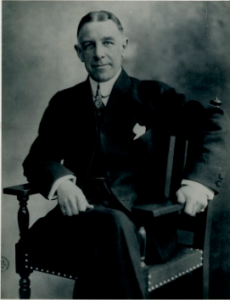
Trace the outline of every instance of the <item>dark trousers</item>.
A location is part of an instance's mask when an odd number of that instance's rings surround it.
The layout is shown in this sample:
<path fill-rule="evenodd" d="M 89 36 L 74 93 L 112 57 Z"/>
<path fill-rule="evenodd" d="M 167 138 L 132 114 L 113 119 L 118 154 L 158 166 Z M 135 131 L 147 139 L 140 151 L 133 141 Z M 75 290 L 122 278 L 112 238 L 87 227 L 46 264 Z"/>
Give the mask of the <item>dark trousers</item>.
<path fill-rule="evenodd" d="M 176 248 L 176 242 L 174 226 L 174 219 L 166 218 L 162 217 L 157 220 L 145 220 L 135 219 L 132 213 L 121 204 L 101 183 L 96 182 L 95 186 L 91 184 L 84 191 L 89 202 L 94 205 L 94 208 L 75 216 L 69 217 L 63 215 L 58 205 L 44 217 L 40 219 L 29 229 L 27 238 L 25 237 L 21 242 L 30 241 L 27 246 L 30 259 L 33 266 L 42 269 L 44 265 L 50 270 L 68 275 L 77 274 L 78 278 L 74 292 L 74 298 L 96 299 L 100 298 L 115 299 L 125 299 L 146 298 L 146 287 L 143 268 L 141 266 L 141 250 L 143 250 L 143 241 L 138 231 L 139 227 L 144 224 L 147 234 L 146 263 L 151 264 L 160 263 L 167 260 L 174 252 Z"/>
<path fill-rule="evenodd" d="M 68 270 L 69 274 L 77 269 L 79 274 L 74 293 L 74 298 L 92 298 L 125 299 L 146 298 L 144 273 L 140 263 L 140 237 L 138 231 L 138 226 L 129 213 L 121 210 L 117 207 L 113 208 L 110 201 L 105 201 L 105 206 L 98 204 L 92 209 L 73 217 L 63 216 L 58 206 L 50 212 L 44 217 L 38 220 L 29 231 L 30 248 L 29 253 L 34 253 L 46 261 L 46 265 L 50 265 L 50 269 L 57 268 Z"/>

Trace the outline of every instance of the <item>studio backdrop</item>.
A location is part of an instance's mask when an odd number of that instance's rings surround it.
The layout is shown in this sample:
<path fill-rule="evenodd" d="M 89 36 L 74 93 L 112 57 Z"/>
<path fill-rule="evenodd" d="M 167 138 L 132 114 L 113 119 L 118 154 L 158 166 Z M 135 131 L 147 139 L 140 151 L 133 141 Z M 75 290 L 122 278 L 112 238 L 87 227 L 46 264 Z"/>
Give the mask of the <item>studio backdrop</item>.
<path fill-rule="evenodd" d="M 230 2 L 165 2 L 149 1 L 145 2 L 127 1 L 56 1 L 3 1 L 2 8 L 2 74 L 2 132 L 3 136 L 2 151 L 2 187 L 25 183 L 23 175 L 22 164 L 36 135 L 41 117 L 51 97 L 58 91 L 74 85 L 86 79 L 87 74 L 74 49 L 76 41 L 76 30 L 81 17 L 90 11 L 99 10 L 107 10 L 116 14 L 122 23 L 126 34 L 129 39 L 129 43 L 123 66 L 129 75 L 142 79 L 153 79 L 165 82 L 191 99 L 207 102 L 216 97 L 222 100 L 224 108 L 230 115 Z M 210 298 L 229 298 L 230 266 L 229 252 L 230 246 L 230 232 L 229 174 L 222 189 L 221 202 L 216 201 L 214 207 L 215 212 L 212 227 L 212 237 L 210 247 L 211 285 Z M 19 237 L 17 222 L 18 203 L 13 197 L 2 195 L 2 256 L 5 264 L 2 275 L 2 298 L 18 298 L 18 283 L 19 277 L 15 272 L 14 246 Z M 71 298 L 74 281 L 34 272 L 31 276 L 32 284 L 32 298 Z M 48 212 L 57 203 L 43 199 L 39 196 L 33 196 L 29 202 L 30 224 Z"/>

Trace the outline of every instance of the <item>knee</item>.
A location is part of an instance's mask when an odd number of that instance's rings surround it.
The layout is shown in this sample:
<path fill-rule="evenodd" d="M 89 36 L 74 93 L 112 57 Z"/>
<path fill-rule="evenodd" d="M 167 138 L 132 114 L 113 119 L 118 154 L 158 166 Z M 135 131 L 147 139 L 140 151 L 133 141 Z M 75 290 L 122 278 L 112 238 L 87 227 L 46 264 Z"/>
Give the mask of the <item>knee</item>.
<path fill-rule="evenodd" d="M 114 230 L 117 232 L 125 232 L 136 231 L 135 226 L 133 223 L 125 213 L 121 211 L 117 210 L 109 210 L 106 217 L 105 223 L 108 227 L 109 228 Z"/>
<path fill-rule="evenodd" d="M 136 228 L 134 224 L 127 215 L 123 212 L 118 210 L 106 208 L 96 208 L 89 213 L 88 216 L 87 221 L 85 218 L 85 223 L 90 224 L 91 224 L 90 229 L 91 233 L 92 231 L 96 231 L 105 232 L 103 233 L 110 236 L 119 234 L 118 235 L 122 232 L 124 233 L 128 233 L 136 231 Z"/>

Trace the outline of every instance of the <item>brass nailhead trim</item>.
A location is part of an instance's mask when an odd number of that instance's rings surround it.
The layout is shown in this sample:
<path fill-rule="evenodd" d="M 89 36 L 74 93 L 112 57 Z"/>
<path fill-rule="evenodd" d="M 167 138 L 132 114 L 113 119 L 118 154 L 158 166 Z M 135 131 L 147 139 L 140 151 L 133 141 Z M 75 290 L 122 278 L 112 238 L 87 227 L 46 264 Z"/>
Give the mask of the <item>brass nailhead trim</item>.
<path fill-rule="evenodd" d="M 201 266 L 202 266 L 202 263 L 201 263 L 199 264 L 198 264 L 183 272 L 178 274 L 179 275 L 175 275 L 175 277 L 171 277 L 171 278 L 159 283 L 159 286 L 157 283 L 156 285 L 151 287 L 150 284 L 151 286 L 151 281 L 148 281 L 149 289 L 147 290 L 151 291 L 162 286 L 168 282 L 170 282 L 176 279 L 181 276 L 186 274 L 192 271 Z M 148 275 L 149 280 L 151 277 L 151 275 Z M 69 278 L 72 278 L 72 276 L 69 276 Z M 65 275 L 64 275 L 65 277 L 67 276 Z M 77 279 L 77 278 L 78 277 L 74 278 Z"/>

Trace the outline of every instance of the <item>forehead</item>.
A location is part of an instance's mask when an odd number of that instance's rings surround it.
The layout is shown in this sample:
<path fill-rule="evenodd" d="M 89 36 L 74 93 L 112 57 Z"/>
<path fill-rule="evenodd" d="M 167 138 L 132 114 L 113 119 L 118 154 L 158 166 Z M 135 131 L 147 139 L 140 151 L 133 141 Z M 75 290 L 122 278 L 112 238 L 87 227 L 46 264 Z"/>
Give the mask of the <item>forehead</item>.
<path fill-rule="evenodd" d="M 107 21 L 100 21 L 85 23 L 80 30 L 78 38 L 79 42 L 83 42 L 87 40 L 94 40 L 101 39 L 105 37 L 110 37 L 119 38 L 122 34 L 119 30 L 114 22 L 110 20 L 105 20 Z"/>

